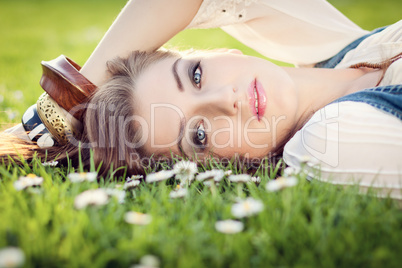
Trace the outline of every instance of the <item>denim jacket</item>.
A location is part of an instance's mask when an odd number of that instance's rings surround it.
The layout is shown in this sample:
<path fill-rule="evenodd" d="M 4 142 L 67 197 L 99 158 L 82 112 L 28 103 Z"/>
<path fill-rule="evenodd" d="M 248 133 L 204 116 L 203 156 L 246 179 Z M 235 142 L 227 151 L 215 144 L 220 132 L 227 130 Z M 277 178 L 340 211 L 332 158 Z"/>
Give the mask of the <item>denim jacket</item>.
<path fill-rule="evenodd" d="M 382 86 L 365 89 L 365 90 L 347 95 L 338 99 L 334 101 L 334 103 L 338 102 L 349 101 L 361 102 L 366 103 L 374 107 L 382 110 L 396 117 L 402 121 L 402 85 L 390 85 L 388 86 Z"/>
<path fill-rule="evenodd" d="M 402 120 L 402 85 L 401 84 L 397 85 L 393 85 L 381 86 L 370 88 L 344 96 L 334 101 L 333 103 L 348 101 L 361 102 L 366 103 L 374 107 L 382 110 Z M 314 68 L 333 68 L 337 66 L 344 57 L 347 52 L 357 47 L 362 41 L 368 37 L 385 29 L 386 27 L 381 28 L 377 29 L 366 35 L 356 40 L 347 46 L 336 55 L 329 59 L 325 61 L 316 64 Z"/>

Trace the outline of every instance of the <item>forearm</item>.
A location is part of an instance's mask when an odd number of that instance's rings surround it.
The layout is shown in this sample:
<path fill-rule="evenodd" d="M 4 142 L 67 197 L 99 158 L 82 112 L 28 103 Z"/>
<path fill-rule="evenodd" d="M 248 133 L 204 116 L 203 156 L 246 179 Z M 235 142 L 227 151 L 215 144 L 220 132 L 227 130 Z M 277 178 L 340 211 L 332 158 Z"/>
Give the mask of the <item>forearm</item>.
<path fill-rule="evenodd" d="M 203 0 L 130 0 L 116 19 L 94 51 L 83 67 L 80 72 L 93 83 L 99 86 L 107 79 L 106 62 L 118 56 L 123 57 L 128 55 L 131 51 L 138 50 L 144 50 L 148 51 L 157 49 L 189 24 L 196 14 Z"/>

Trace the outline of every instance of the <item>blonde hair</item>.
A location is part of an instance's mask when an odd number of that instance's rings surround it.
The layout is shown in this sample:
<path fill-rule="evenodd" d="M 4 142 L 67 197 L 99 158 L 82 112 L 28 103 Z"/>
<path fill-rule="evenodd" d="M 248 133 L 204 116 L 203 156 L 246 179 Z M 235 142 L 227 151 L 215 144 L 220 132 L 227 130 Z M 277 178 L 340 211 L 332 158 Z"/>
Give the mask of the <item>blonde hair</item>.
<path fill-rule="evenodd" d="M 128 174 L 138 174 L 143 172 L 143 166 L 147 165 L 147 161 L 151 157 L 150 153 L 145 151 L 139 144 L 142 137 L 142 131 L 132 118 L 136 114 L 134 93 L 138 76 L 147 68 L 154 63 L 164 59 L 176 56 L 175 53 L 167 51 L 158 51 L 150 53 L 135 51 L 128 57 L 124 59 L 120 58 L 108 62 L 108 70 L 112 76 L 110 80 L 96 91 L 90 99 L 88 107 L 85 114 L 85 131 L 94 153 L 94 159 L 96 166 L 101 164 L 105 168 L 114 167 L 112 168 L 127 167 Z"/>
<path fill-rule="evenodd" d="M 110 170 L 116 175 L 122 175 L 126 169 L 128 174 L 144 174 L 144 166 L 148 165 L 150 154 L 146 152 L 140 147 L 135 146 L 141 138 L 141 131 L 130 118 L 135 114 L 134 93 L 138 76 L 152 64 L 164 59 L 177 56 L 175 52 L 165 51 L 145 52 L 134 51 L 126 58 L 116 58 L 107 63 L 108 68 L 111 78 L 90 96 L 89 100 L 84 106 L 85 110 L 83 118 L 83 130 L 72 138 L 69 143 L 48 148 L 41 148 L 35 144 L 26 142 L 14 136 L 3 133 L 0 142 L 0 159 L 5 163 L 31 161 L 35 154 L 43 160 L 56 160 L 66 165 L 68 160 L 72 161 L 72 165 L 78 167 L 80 163 L 84 168 L 89 169 L 91 163 L 90 150 L 92 150 L 95 167 L 99 169 L 99 175 L 106 176 Z M 127 146 L 128 143 L 134 146 Z"/>

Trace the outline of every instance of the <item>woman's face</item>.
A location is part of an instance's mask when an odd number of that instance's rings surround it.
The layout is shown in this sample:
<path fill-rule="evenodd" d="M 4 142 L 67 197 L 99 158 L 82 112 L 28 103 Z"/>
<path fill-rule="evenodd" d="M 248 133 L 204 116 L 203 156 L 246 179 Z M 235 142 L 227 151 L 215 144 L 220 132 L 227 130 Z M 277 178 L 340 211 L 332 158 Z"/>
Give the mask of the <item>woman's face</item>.
<path fill-rule="evenodd" d="M 145 150 L 151 153 L 168 155 L 172 152 L 179 155 L 194 156 L 196 153 L 198 158 L 202 159 L 212 153 L 224 157 L 232 157 L 237 153 L 249 158 L 263 157 L 275 148 L 296 122 L 297 98 L 297 93 L 291 79 L 283 69 L 266 60 L 230 52 L 222 53 L 215 53 L 211 52 L 200 55 L 191 55 L 180 58 L 171 58 L 160 61 L 152 65 L 144 71 L 136 82 L 135 97 L 136 115 L 143 119 L 137 121 L 142 125 L 143 135 L 148 137 L 144 145 Z"/>

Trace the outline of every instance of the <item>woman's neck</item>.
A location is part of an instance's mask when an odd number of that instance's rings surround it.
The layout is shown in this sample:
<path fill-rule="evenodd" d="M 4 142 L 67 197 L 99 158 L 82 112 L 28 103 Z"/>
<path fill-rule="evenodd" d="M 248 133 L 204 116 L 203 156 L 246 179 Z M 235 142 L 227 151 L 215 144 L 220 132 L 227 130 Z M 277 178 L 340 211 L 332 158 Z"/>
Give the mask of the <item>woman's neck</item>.
<path fill-rule="evenodd" d="M 302 122 L 304 122 L 316 111 L 335 100 L 341 97 L 376 85 L 380 79 L 382 71 L 365 68 L 357 69 L 330 69 L 308 68 L 295 68 L 283 67 L 293 80 L 299 95 L 299 100 L 298 115 Z"/>

